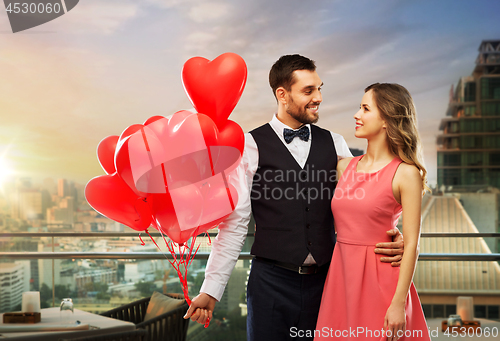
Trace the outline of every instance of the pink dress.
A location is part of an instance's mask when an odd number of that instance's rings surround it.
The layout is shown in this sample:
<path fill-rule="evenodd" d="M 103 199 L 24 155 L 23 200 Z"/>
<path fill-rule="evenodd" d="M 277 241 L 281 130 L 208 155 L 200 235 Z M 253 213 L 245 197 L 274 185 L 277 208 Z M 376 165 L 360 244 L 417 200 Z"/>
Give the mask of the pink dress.
<path fill-rule="evenodd" d="M 392 300 L 398 281 L 399 267 L 392 267 L 390 263 L 383 263 L 379 260 L 382 256 L 374 253 L 375 243 L 392 241 L 385 231 L 396 227 L 403 208 L 394 198 L 392 188 L 392 180 L 399 165 L 402 161 L 397 157 L 379 171 L 371 173 L 356 172 L 357 165 L 362 156 L 352 159 L 340 179 L 332 201 L 332 209 L 335 221 L 337 240 L 323 294 L 314 340 L 334 339 L 349 340 L 386 340 L 386 334 L 382 333 L 386 312 Z M 430 340 L 428 330 L 416 289 L 412 282 L 406 304 L 406 335 L 399 340 Z"/>

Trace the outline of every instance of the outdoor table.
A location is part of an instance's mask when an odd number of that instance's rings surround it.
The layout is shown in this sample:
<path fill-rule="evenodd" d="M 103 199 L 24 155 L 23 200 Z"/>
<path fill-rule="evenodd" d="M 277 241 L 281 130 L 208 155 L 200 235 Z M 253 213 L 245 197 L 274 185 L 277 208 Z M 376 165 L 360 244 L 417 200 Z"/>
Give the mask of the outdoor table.
<path fill-rule="evenodd" d="M 3 324 L 3 314 L 0 314 L 0 340 L 5 339 L 12 339 L 17 341 L 26 340 L 57 340 L 67 338 L 72 338 L 93 336 L 132 331 L 136 329 L 135 324 L 128 322 L 110 318 L 87 312 L 76 309 L 74 309 L 74 314 L 72 318 L 72 322 L 65 322 L 61 321 L 60 310 L 57 306 L 56 308 L 51 308 L 41 309 L 41 322 L 33 324 Z"/>

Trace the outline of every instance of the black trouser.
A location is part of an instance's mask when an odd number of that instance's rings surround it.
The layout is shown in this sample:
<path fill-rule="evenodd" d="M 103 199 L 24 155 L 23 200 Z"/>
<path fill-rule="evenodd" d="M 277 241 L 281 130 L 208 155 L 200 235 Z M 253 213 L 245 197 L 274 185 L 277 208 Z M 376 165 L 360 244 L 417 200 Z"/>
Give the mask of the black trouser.
<path fill-rule="evenodd" d="M 328 271 L 328 266 L 324 266 L 315 274 L 302 274 L 270 264 L 258 259 L 254 259 L 252 265 L 247 288 L 247 302 L 248 306 L 247 327 L 247 341 L 260 341 L 305 340 L 312 340 L 314 337 L 306 337 L 308 333 L 312 336 L 315 329 L 324 285 Z"/>

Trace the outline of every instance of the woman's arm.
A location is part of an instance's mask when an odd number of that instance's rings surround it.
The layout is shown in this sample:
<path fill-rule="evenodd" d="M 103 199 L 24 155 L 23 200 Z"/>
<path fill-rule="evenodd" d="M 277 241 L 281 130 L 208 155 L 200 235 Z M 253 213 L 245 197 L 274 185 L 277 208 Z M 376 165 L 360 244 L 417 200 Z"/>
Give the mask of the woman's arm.
<path fill-rule="evenodd" d="M 405 308 L 406 300 L 414 273 L 418 257 L 421 222 L 422 179 L 418 169 L 414 166 L 402 163 L 398 169 L 394 178 L 395 186 L 395 197 L 400 198 L 403 212 L 404 253 L 402 258 L 398 282 L 394 296 L 385 318 L 384 329 L 391 330 L 393 338 L 388 338 L 389 341 L 398 339 L 397 332 L 401 330 L 404 334 L 405 320 Z"/>
<path fill-rule="evenodd" d="M 337 166 L 337 181 L 341 179 L 340 178 L 350 162 L 353 158 L 354 157 L 347 157 L 339 160 L 338 159 Z"/>

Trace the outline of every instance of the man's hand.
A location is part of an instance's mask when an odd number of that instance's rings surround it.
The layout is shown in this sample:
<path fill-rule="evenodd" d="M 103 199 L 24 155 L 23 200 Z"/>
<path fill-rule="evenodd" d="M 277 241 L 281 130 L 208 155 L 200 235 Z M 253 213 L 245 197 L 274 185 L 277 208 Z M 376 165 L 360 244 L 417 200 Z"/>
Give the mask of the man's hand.
<path fill-rule="evenodd" d="M 374 246 L 376 246 L 375 253 L 387 255 L 393 257 L 382 257 L 380 260 L 383 262 L 389 263 L 389 261 L 394 268 L 400 266 L 403 253 L 404 253 L 404 247 L 403 236 L 397 228 L 395 228 L 385 232 L 392 237 L 393 242 L 383 243 L 379 243 Z"/>
<path fill-rule="evenodd" d="M 195 321 L 201 324 L 205 324 L 208 318 L 211 320 L 214 308 L 217 300 L 211 296 L 205 293 L 200 293 L 199 295 L 193 298 L 190 306 L 187 312 L 184 316 L 184 320 L 185 319 L 191 318 L 192 321 Z"/>

